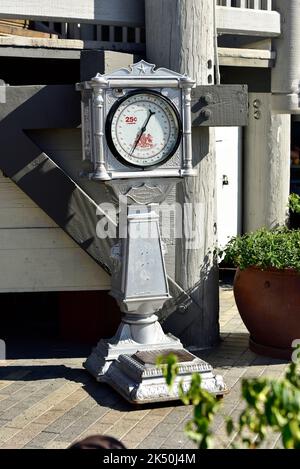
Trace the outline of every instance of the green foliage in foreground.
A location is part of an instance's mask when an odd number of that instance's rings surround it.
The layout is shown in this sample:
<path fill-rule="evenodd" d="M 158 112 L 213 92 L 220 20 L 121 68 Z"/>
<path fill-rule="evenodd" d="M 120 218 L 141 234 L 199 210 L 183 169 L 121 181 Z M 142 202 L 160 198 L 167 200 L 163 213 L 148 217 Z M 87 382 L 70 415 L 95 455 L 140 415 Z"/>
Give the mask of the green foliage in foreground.
<path fill-rule="evenodd" d="M 185 405 L 194 405 L 193 419 L 186 424 L 185 431 L 188 437 L 196 443 L 198 444 L 199 449 L 209 449 L 213 447 L 213 440 L 210 428 L 216 413 L 219 409 L 221 404 L 213 395 L 201 387 L 201 375 L 194 373 L 188 390 L 184 391 L 182 383 L 179 383 L 178 389 L 180 398 Z M 177 358 L 175 354 L 171 354 L 166 357 L 163 356 L 158 359 L 157 364 L 161 367 L 168 386 L 171 391 L 175 383 L 178 372 Z"/>
<path fill-rule="evenodd" d="M 264 228 L 258 230 L 254 232 L 232 238 L 220 255 L 225 257 L 223 259 L 224 263 L 232 264 L 242 270 L 254 266 L 265 270 L 270 268 L 274 268 L 282 270 L 290 268 L 300 272 L 300 230 L 290 230 L 285 227 L 281 227 L 272 230 L 268 230 Z"/>
<path fill-rule="evenodd" d="M 270 432 L 281 435 L 282 444 L 285 449 L 300 449 L 300 376 L 297 364 L 291 363 L 284 377 L 280 379 L 272 379 L 264 378 L 246 379 L 242 381 L 242 397 L 246 405 L 236 422 L 231 419 L 224 418 L 228 436 L 233 438 L 232 448 L 242 447 L 247 448 L 259 448 Z M 215 415 L 220 408 L 222 404 L 218 398 L 201 388 L 201 378 L 199 374 L 194 374 L 189 388 L 186 392 L 179 382 L 179 397 L 185 405 L 193 405 L 194 410 L 192 419 L 186 425 L 185 432 L 189 438 L 198 444 L 199 449 L 208 449 L 213 447 L 213 436 L 211 428 Z M 176 355 L 171 355 L 159 360 L 159 366 L 161 366 L 168 386 L 172 389 L 176 381 L 178 371 Z"/>
<path fill-rule="evenodd" d="M 290 212 L 300 214 L 300 197 L 298 194 L 292 193 L 289 197 L 289 201 L 288 205 Z"/>

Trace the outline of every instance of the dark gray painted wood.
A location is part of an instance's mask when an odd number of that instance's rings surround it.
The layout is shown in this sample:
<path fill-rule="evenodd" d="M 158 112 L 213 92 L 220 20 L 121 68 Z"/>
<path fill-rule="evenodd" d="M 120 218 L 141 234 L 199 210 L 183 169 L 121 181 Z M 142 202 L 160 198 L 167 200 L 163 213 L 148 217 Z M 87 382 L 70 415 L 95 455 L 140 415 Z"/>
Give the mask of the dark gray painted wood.
<path fill-rule="evenodd" d="M 271 69 L 258 68 L 250 67 L 235 67 L 225 66 L 220 68 L 221 76 L 221 80 L 222 84 L 231 84 L 229 85 L 238 84 L 246 84 L 248 87 L 248 92 L 267 93 L 271 93 Z"/>
<path fill-rule="evenodd" d="M 247 85 L 208 85 L 204 86 L 197 86 L 192 92 L 192 123 L 193 127 L 206 126 L 214 127 L 221 126 L 246 126 L 248 123 L 248 96 Z"/>
<path fill-rule="evenodd" d="M 80 50 L 70 49 L 55 49 L 45 48 L 23 47 L 5 46 L 1 45 L 0 50 L 0 57 L 14 57 L 27 58 L 50 59 L 65 59 L 78 60 L 80 57 Z"/>
<path fill-rule="evenodd" d="M 80 81 L 86 81 L 91 80 L 99 71 L 103 74 L 104 66 L 104 51 L 100 50 L 85 50 L 81 51 L 80 58 Z"/>

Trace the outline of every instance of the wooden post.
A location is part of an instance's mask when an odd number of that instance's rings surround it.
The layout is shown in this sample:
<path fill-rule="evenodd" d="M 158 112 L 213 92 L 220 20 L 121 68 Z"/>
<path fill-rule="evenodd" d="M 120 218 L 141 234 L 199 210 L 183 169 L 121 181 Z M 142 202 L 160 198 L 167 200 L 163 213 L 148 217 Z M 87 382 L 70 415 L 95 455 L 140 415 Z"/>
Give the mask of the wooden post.
<path fill-rule="evenodd" d="M 273 47 L 276 52 L 276 61 L 273 69 L 270 89 L 268 93 L 249 93 L 249 124 L 245 131 L 245 159 L 244 172 L 245 176 L 244 209 L 244 231 L 252 231 L 262 226 L 271 227 L 278 225 L 282 225 L 286 222 L 288 198 L 290 187 L 290 138 L 291 114 L 299 112 L 299 74 L 300 70 L 299 49 L 299 22 L 300 0 L 292 0 L 285 2 L 273 0 L 273 8 L 281 14 L 281 35 L 273 40 Z"/>
<path fill-rule="evenodd" d="M 218 314 L 218 270 L 212 254 L 216 243 L 216 171 L 213 130 L 208 128 L 195 128 L 193 132 L 193 164 L 198 169 L 197 177 L 186 179 L 183 183 L 178 185 L 177 200 L 182 204 L 193 204 L 192 217 L 193 228 L 199 231 L 200 239 L 195 249 L 189 249 L 189 241 L 185 235 L 177 242 L 175 259 L 176 265 L 176 282 L 192 297 L 189 305 L 182 311 L 177 311 L 167 321 L 166 326 L 172 332 L 178 335 L 185 345 L 200 348 L 207 348 L 217 344 L 219 337 Z M 197 85 L 213 84 L 214 78 L 214 2 L 210 0 L 145 0 L 146 28 L 146 40 L 147 60 L 159 66 L 166 67 L 181 73 L 186 73 L 196 80 Z M 183 221 L 183 232 L 186 227 Z"/>
<path fill-rule="evenodd" d="M 287 207 L 289 191 L 290 177 L 290 115 L 274 113 L 272 109 L 272 93 L 249 93 L 249 123 L 245 130 L 244 180 L 244 219 L 243 228 L 244 232 L 249 232 L 264 226 L 268 228 L 285 224 L 287 215 Z"/>

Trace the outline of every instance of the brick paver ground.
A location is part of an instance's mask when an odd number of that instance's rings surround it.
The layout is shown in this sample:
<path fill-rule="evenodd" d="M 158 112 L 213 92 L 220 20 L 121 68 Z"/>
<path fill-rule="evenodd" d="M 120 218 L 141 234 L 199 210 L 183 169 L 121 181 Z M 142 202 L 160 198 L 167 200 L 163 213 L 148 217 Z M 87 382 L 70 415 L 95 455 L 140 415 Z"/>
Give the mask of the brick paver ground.
<path fill-rule="evenodd" d="M 29 357 L 10 359 L 0 363 L 0 448 L 67 448 L 72 442 L 92 434 L 106 434 L 121 439 L 128 448 L 174 448 L 196 448 L 184 435 L 183 428 L 190 417 L 192 409 L 177 403 L 154 405 L 135 407 L 128 404 L 122 398 L 106 385 L 97 383 L 82 367 L 82 363 L 87 353 L 75 347 L 60 350 L 50 349 L 47 354 L 39 353 L 46 358 L 39 358 L 38 345 L 34 344 L 35 354 L 29 349 L 20 350 L 19 356 Z M 241 378 L 263 376 L 278 377 L 283 375 L 288 363 L 257 356 L 248 349 L 248 334 L 237 312 L 233 296 L 232 288 L 221 288 L 221 301 L 220 320 L 222 343 L 215 349 L 198 355 L 207 360 L 214 366 L 216 372 L 223 375 L 230 392 L 223 400 L 223 415 L 238 416 L 241 410 L 240 387 Z M 227 447 L 230 443 L 223 426 L 221 414 L 213 421 L 217 447 Z M 264 447 L 273 448 L 279 444 L 277 436 L 270 435 Z M 62 358 L 51 358 L 57 356 Z"/>

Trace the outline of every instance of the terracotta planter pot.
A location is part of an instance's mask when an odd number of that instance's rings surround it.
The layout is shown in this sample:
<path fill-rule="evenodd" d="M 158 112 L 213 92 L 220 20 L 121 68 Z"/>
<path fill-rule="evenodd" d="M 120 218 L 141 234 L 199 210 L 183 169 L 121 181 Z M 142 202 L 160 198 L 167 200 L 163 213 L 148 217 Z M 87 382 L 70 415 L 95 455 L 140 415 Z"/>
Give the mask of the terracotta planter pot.
<path fill-rule="evenodd" d="M 234 282 L 234 293 L 237 306 L 242 319 L 250 334 L 250 349 L 256 353 L 276 358 L 284 358 L 291 359 L 291 355 L 293 351 L 291 346 L 293 341 L 300 338 L 300 274 L 290 269 L 283 270 L 271 269 L 267 271 L 262 271 L 256 268 L 249 268 L 242 271 L 237 269 Z"/>

